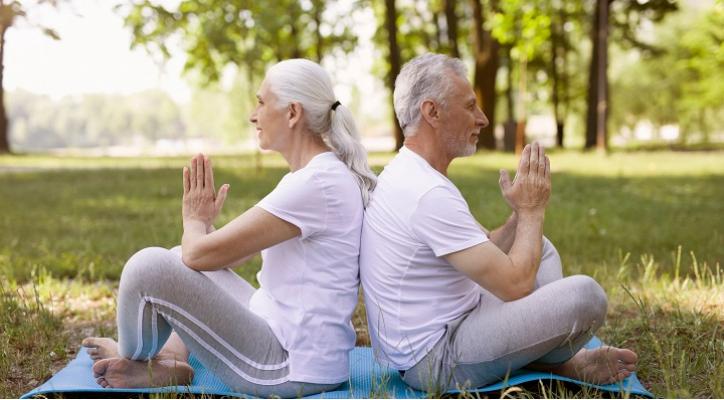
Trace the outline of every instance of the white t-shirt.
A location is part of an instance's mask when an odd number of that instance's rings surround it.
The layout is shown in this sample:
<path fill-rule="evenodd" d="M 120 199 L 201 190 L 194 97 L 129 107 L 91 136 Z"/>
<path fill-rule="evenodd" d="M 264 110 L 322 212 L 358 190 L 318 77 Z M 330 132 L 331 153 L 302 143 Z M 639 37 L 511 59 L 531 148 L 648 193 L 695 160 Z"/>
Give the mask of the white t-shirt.
<path fill-rule="evenodd" d="M 358 299 L 359 273 L 358 259 L 362 219 L 364 209 L 360 189 L 351 171 L 331 151 L 315 156 L 304 168 L 285 175 L 274 190 L 256 205 L 301 229 L 301 235 L 271 247 L 262 251 L 263 265 L 257 276 L 260 287 L 251 298 L 249 306 L 252 311 L 266 320 L 282 345 L 289 353 L 290 370 L 289 381 L 329 384 L 347 381 L 349 374 L 349 351 L 355 347 L 355 332 L 350 320 Z"/>
<path fill-rule="evenodd" d="M 466 202 L 459 191 L 449 179 L 430 166 L 427 161 L 406 147 L 402 147 L 399 153 L 385 168 L 379 177 L 376 188 L 365 212 L 362 233 L 360 261 L 360 271 L 371 338 L 377 360 L 393 368 L 403 370 L 409 369 L 424 357 L 444 333 L 446 324 L 478 305 L 481 291 L 477 284 L 452 266 L 442 256 L 477 245 L 488 240 L 472 215 Z"/>

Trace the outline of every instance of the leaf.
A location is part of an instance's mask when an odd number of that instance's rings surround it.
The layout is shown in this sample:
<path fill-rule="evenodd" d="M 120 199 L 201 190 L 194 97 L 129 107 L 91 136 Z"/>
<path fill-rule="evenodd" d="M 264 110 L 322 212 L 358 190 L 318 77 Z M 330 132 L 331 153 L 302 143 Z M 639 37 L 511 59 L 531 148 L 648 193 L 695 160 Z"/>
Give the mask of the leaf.
<path fill-rule="evenodd" d="M 42 28 L 42 32 L 46 35 L 50 37 L 55 40 L 60 40 L 60 36 L 59 35 L 54 29 L 45 27 L 47 28 Z"/>

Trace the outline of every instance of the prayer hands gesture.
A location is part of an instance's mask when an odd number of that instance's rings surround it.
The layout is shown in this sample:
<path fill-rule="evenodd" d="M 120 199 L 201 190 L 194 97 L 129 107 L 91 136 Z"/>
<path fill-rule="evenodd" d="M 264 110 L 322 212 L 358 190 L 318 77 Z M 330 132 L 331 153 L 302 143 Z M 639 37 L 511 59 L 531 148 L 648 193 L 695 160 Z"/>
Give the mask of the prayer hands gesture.
<path fill-rule="evenodd" d="M 206 227 L 211 226 L 216 217 L 218 216 L 228 193 L 229 185 L 224 183 L 216 194 L 212 166 L 209 158 L 201 154 L 199 154 L 191 159 L 191 167 L 184 167 L 183 172 L 183 200 L 182 213 L 184 224 L 193 221 L 198 221 L 203 222 Z"/>
<path fill-rule="evenodd" d="M 523 151 L 516 175 L 512 183 L 506 170 L 501 170 L 499 182 L 503 196 L 511 208 L 517 212 L 544 213 L 549 198 L 551 189 L 550 165 L 549 158 L 545 156 L 543 147 L 536 142 L 531 145 L 526 145 Z"/>

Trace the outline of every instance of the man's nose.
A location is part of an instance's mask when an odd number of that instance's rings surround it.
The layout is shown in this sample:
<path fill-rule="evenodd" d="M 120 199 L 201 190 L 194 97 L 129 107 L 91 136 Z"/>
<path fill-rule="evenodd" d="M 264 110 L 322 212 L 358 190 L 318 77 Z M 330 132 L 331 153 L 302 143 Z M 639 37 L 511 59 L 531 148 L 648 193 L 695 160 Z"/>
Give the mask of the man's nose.
<path fill-rule="evenodd" d="M 477 109 L 480 111 L 479 114 L 477 121 L 476 121 L 478 125 L 480 125 L 482 129 L 483 128 L 487 127 L 489 125 L 489 121 L 484 112 L 479 108 Z"/>

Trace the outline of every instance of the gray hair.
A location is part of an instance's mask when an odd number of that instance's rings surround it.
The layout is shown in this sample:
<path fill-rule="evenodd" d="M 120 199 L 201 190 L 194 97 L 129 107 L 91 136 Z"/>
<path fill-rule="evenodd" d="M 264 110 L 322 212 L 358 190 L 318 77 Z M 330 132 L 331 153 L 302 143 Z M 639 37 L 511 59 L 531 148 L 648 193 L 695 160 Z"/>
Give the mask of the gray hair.
<path fill-rule="evenodd" d="M 360 136 L 351 113 L 345 106 L 338 104 L 330 77 L 322 67 L 311 61 L 304 59 L 292 59 L 277 63 L 267 71 L 266 80 L 272 92 L 277 96 L 280 106 L 284 107 L 293 102 L 300 103 L 304 111 L 306 126 L 313 134 L 320 135 L 327 145 L 331 147 L 340 160 L 344 162 L 354 175 L 360 188 L 365 208 L 369 201 L 371 192 L 375 187 L 377 178 L 368 165 L 366 151 L 360 141 Z"/>
<path fill-rule="evenodd" d="M 416 57 L 405 64 L 396 79 L 393 97 L 394 108 L 398 121 L 406 137 L 411 129 L 417 126 L 421 118 L 420 107 L 423 101 L 431 99 L 442 106 L 446 106 L 446 98 L 450 91 L 452 85 L 446 74 L 451 72 L 467 80 L 467 70 L 463 62 L 459 59 L 440 54 L 429 53 Z"/>

